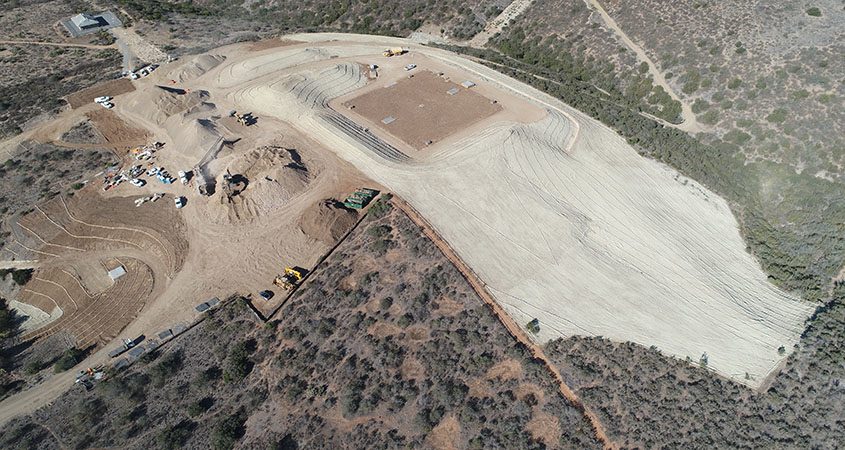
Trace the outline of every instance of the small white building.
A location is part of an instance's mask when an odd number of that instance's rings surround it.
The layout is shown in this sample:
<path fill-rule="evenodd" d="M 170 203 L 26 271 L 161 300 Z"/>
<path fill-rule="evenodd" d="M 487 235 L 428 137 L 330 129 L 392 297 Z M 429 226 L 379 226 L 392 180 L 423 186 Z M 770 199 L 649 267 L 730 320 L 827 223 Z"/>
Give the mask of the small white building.
<path fill-rule="evenodd" d="M 124 266 L 121 265 L 113 269 L 108 272 L 109 277 L 114 281 L 126 274 L 126 270 L 125 270 Z"/>
<path fill-rule="evenodd" d="M 96 18 L 90 15 L 85 13 L 74 15 L 71 20 L 75 26 L 81 30 L 84 30 L 98 27 L 102 25 L 100 21 Z"/>

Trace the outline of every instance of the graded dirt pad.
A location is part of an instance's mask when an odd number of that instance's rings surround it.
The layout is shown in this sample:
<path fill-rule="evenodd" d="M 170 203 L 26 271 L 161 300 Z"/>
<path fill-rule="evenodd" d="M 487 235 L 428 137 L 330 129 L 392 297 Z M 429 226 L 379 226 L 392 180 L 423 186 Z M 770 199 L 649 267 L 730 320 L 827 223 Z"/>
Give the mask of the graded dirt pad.
<path fill-rule="evenodd" d="M 149 134 L 145 130 L 130 125 L 110 110 L 100 108 L 85 114 L 89 119 L 108 144 L 118 147 L 127 147 L 146 144 Z"/>
<path fill-rule="evenodd" d="M 504 109 L 499 120 L 468 127 L 447 144 L 430 146 L 430 156 L 411 161 L 390 157 L 366 134 L 368 122 L 388 131 L 402 119 L 402 111 L 425 110 L 425 100 L 416 92 L 388 97 L 383 93 L 426 75 L 400 81 L 393 88 L 367 87 L 367 93 L 345 102 L 355 109 L 336 108 L 346 116 L 365 120 L 358 129 L 333 119 L 324 104 L 307 98 L 338 98 L 364 86 L 351 74 L 344 78 L 312 77 L 323 67 L 340 67 L 344 59 L 321 62 L 286 57 L 297 52 L 297 47 L 281 49 L 276 60 L 267 53 L 220 68 L 218 83 L 224 87 L 239 86 L 235 96 L 245 107 L 294 122 L 380 184 L 397 193 L 421 213 L 486 284 L 493 296 L 521 325 L 539 318 L 541 342 L 572 335 L 595 335 L 652 346 L 680 358 L 707 362 L 709 369 L 755 387 L 784 357 L 777 349 L 793 347 L 813 306 L 771 285 L 755 259 L 747 253 L 728 203 L 701 185 L 656 162 L 642 157 L 612 130 L 555 99 L 485 67 L 444 51 L 416 46 L 411 42 L 377 37 L 329 35 L 295 35 L 295 39 L 310 40 L 309 48 L 325 45 L 325 50 L 355 63 L 372 61 L 387 46 L 410 46 L 410 55 L 422 55 L 449 68 L 452 80 L 474 80 L 479 91 L 507 106 L 511 97 L 524 97 L 533 108 L 547 111 L 543 118 L 520 120 L 520 110 Z M 405 61 L 391 58 L 381 60 L 382 80 L 398 78 Z M 271 63 L 277 76 L 231 69 Z M 309 80 L 309 97 L 276 86 L 289 86 L 303 79 Z M 416 120 L 414 133 L 431 128 Z M 397 120 L 382 127 L 381 120 L 391 114 Z M 355 40 L 345 50 L 342 39 Z"/>
<path fill-rule="evenodd" d="M 300 228 L 307 236 L 331 246 L 347 233 L 352 227 L 358 219 L 358 215 L 355 211 L 343 208 L 342 206 L 335 205 L 333 200 L 324 200 L 313 205 L 304 212 L 299 221 Z"/>
<path fill-rule="evenodd" d="M 389 133 L 416 149 L 420 149 L 427 146 L 429 141 L 438 142 L 454 133 L 482 120 L 501 110 L 501 106 L 468 88 L 447 80 L 430 71 L 417 69 L 411 72 L 412 78 L 406 78 L 380 89 L 373 90 L 347 101 L 343 105 L 374 123 Z M 447 91 L 457 89 L 453 96 Z"/>
<path fill-rule="evenodd" d="M 114 79 L 68 95 L 65 99 L 73 110 L 82 106 L 92 104 L 95 98 L 103 96 L 110 96 L 114 97 L 118 95 L 134 91 L 136 86 L 127 78 Z"/>

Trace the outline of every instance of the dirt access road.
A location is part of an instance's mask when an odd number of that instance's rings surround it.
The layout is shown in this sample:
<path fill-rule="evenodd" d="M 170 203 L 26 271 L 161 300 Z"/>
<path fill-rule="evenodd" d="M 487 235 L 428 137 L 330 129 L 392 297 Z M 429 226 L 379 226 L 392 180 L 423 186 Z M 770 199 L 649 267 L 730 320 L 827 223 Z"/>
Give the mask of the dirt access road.
<path fill-rule="evenodd" d="M 665 125 L 675 127 L 684 131 L 692 133 L 703 131 L 703 127 L 698 122 L 695 115 L 691 110 L 691 106 L 677 95 L 674 90 L 669 84 L 661 72 L 640 46 L 633 42 L 614 20 L 605 10 L 598 0 L 587 0 L 588 4 L 592 6 L 599 14 L 607 27 L 613 31 L 625 45 L 636 54 L 638 59 L 648 65 L 649 71 L 655 83 L 663 88 L 670 96 L 674 100 L 678 101 L 682 107 L 682 116 L 683 122 L 680 124 L 670 124 L 666 122 L 661 122 Z"/>

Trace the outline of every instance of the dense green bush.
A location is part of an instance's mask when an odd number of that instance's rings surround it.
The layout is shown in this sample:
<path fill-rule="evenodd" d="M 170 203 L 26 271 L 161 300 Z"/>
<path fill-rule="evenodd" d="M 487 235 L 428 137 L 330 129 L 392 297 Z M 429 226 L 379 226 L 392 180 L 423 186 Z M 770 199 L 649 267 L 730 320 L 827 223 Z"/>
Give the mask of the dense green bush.
<path fill-rule="evenodd" d="M 244 425 L 248 417 L 244 409 L 240 409 L 233 414 L 224 417 L 216 426 L 212 434 L 212 445 L 215 450 L 227 450 L 232 449 L 240 438 L 244 435 L 245 431 Z"/>
<path fill-rule="evenodd" d="M 80 362 L 83 356 L 84 355 L 82 351 L 74 347 L 65 351 L 62 356 L 54 365 L 54 372 L 58 373 L 66 371 L 70 369 Z"/>

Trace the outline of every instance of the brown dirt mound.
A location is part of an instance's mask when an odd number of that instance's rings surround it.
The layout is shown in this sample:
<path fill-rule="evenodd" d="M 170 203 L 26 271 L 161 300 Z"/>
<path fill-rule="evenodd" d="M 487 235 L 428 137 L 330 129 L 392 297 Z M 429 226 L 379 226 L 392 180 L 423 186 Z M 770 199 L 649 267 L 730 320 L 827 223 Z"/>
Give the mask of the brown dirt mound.
<path fill-rule="evenodd" d="M 340 207 L 335 207 L 333 200 L 324 200 L 307 209 L 300 218 L 299 223 L 301 231 L 311 238 L 330 245 L 334 245 L 342 236 L 353 227 L 358 217 L 356 212 Z"/>
<path fill-rule="evenodd" d="M 174 79 L 180 82 L 182 82 L 198 78 L 224 61 L 226 57 L 222 55 L 210 55 L 204 54 L 196 57 L 185 65 L 183 69 L 176 74 Z"/>
<path fill-rule="evenodd" d="M 255 218 L 267 215 L 283 207 L 305 190 L 317 174 L 301 160 L 296 151 L 276 146 L 265 146 L 247 152 L 233 159 L 223 168 L 233 175 L 240 175 L 247 180 L 245 189 L 238 195 L 228 198 L 219 184 L 215 194 L 222 208 L 212 211 L 210 220 L 217 223 L 225 222 L 230 223 L 249 221 Z M 218 176 L 219 183 L 223 176 Z"/>
<path fill-rule="evenodd" d="M 130 105 L 131 109 L 153 119 L 157 125 L 161 125 L 170 117 L 176 114 L 186 111 L 204 103 L 209 97 L 208 92 L 200 90 L 187 92 L 189 91 L 163 86 L 156 86 L 149 89 L 149 93 L 154 99 L 151 105 L 148 96 L 136 96 L 132 101 Z"/>

